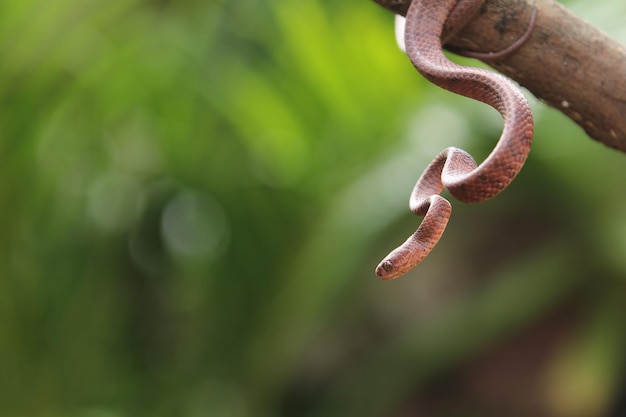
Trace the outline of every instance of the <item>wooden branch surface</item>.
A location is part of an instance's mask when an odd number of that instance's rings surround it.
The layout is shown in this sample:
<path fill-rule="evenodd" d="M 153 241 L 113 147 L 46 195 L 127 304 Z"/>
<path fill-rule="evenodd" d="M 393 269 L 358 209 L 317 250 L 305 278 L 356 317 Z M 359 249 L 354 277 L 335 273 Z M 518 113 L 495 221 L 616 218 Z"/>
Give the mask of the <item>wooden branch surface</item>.
<path fill-rule="evenodd" d="M 482 8 L 472 21 L 446 45 L 452 49 L 484 52 L 499 51 L 512 43 L 525 32 L 534 7 L 538 10 L 535 26 L 531 36 L 523 46 L 509 55 L 500 59 L 485 62 L 522 85 L 547 104 L 561 111 L 578 124 L 593 138 L 611 147 L 626 153 L 626 47 L 566 9 L 554 0 L 486 0 Z M 394 13 L 405 15 L 411 0 L 373 0 Z"/>

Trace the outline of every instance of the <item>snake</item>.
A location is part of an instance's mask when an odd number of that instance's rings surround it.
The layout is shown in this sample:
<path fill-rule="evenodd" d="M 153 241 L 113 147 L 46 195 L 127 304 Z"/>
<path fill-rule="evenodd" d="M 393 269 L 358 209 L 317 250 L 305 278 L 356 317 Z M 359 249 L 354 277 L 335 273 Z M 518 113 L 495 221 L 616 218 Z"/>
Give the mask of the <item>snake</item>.
<path fill-rule="evenodd" d="M 413 213 L 424 217 L 417 230 L 403 243 L 387 255 L 378 265 L 375 272 L 381 279 L 388 280 L 401 276 L 419 264 L 431 251 L 442 236 L 451 215 L 451 203 L 440 194 L 445 188 L 452 197 L 464 203 L 480 203 L 493 197 L 506 188 L 521 170 L 529 154 L 533 135 L 533 116 L 527 100 L 519 88 L 504 76 L 482 68 L 462 66 L 449 60 L 443 53 L 443 45 L 449 39 L 476 14 L 485 0 L 413 0 L 407 12 L 404 37 L 406 52 L 416 70 L 429 81 L 447 90 L 485 103 L 496 109 L 504 120 L 503 132 L 492 151 L 479 166 L 472 156 L 464 150 L 454 147 L 448 147 L 438 154 L 422 173 L 410 195 L 409 207 Z M 475 54 L 495 58 L 500 56 L 497 52 Z M 535 10 L 531 22 L 531 27 L 534 22 Z M 510 53 L 512 48 L 507 48 L 506 53 Z"/>

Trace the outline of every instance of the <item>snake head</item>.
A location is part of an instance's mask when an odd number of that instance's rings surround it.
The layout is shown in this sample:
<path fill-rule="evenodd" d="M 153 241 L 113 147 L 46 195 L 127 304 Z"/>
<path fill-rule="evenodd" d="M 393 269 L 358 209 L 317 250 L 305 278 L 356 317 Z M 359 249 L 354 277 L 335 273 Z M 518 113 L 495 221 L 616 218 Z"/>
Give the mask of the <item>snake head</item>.
<path fill-rule="evenodd" d="M 393 256 L 395 254 L 393 252 L 383 259 L 377 267 L 375 273 L 383 280 L 389 280 L 394 279 L 402 275 L 406 272 L 412 268 L 406 267 L 405 262 L 402 262 L 403 257 Z"/>
<path fill-rule="evenodd" d="M 390 280 L 399 277 L 407 272 L 415 266 L 415 253 L 402 246 L 393 251 L 382 260 L 377 267 L 375 272 L 382 280 Z"/>

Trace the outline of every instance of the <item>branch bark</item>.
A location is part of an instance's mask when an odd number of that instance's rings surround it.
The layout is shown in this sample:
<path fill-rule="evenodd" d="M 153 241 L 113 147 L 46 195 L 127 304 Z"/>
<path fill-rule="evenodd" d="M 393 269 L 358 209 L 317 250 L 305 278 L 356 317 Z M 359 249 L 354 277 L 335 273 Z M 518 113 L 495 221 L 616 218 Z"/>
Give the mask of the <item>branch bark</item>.
<path fill-rule="evenodd" d="M 488 64 L 519 83 L 547 104 L 559 110 L 582 127 L 593 138 L 612 148 L 626 152 L 626 47 L 566 9 L 554 0 L 486 0 L 480 11 L 446 46 L 452 49 L 485 52 L 502 50 L 525 33 L 534 7 L 538 11 L 534 28 L 530 37 L 519 49 L 504 57 L 494 60 L 484 60 Z M 411 0 L 373 0 L 394 13 L 405 15 Z"/>

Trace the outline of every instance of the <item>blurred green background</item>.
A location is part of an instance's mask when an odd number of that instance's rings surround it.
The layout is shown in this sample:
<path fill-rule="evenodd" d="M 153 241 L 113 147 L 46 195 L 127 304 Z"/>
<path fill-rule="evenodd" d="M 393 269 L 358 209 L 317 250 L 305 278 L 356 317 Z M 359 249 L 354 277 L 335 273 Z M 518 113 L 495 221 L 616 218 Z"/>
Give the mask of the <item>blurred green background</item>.
<path fill-rule="evenodd" d="M 622 388 L 625 353 L 626 239 L 626 156 L 590 140 L 571 120 L 535 101 L 536 133 L 532 153 L 522 173 L 504 193 L 488 202 L 470 207 L 453 200 L 453 216 L 441 242 L 423 264 L 398 281 L 380 282 L 372 271 L 381 258 L 413 232 L 421 220 L 408 211 L 409 192 L 426 164 L 445 146 L 462 146 L 481 160 L 490 150 L 503 129 L 498 114 L 483 105 L 451 94 L 425 83 L 394 44 L 391 14 L 370 1 L 290 0 L 259 1 L 141 0 L 22 0 L 0 2 L 0 415 L 115 417 L 146 416 L 232 417 L 297 416 L 599 416 L 607 414 Z M 618 39 L 625 40 L 623 0 L 571 1 L 565 4 Z"/>

